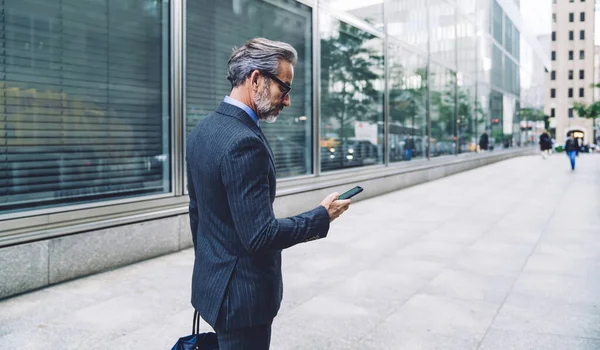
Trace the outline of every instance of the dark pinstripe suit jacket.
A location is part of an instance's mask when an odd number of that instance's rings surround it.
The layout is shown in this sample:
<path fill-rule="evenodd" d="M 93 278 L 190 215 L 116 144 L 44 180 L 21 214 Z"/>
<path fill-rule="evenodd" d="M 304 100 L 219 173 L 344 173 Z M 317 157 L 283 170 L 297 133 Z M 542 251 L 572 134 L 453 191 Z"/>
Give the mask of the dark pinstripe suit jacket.
<path fill-rule="evenodd" d="M 275 168 L 271 149 L 262 131 L 242 109 L 223 102 L 217 110 L 206 117 L 192 130 L 187 142 L 187 163 L 188 185 L 190 199 L 189 212 L 195 252 L 195 259 L 192 282 L 192 304 L 211 326 L 228 330 L 256 326 L 272 322 L 279 309 L 282 296 L 281 250 L 309 240 L 325 237 L 329 229 L 329 215 L 323 206 L 297 216 L 283 219 L 275 219 L 272 205 L 275 199 L 276 187 Z"/>

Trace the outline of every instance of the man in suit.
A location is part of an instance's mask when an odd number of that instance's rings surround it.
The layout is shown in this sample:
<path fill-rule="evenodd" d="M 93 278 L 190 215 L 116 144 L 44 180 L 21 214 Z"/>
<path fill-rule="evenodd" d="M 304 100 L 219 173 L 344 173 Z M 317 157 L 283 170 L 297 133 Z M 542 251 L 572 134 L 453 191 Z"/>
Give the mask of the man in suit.
<path fill-rule="evenodd" d="M 272 322 L 279 309 L 282 298 L 281 250 L 305 242 L 326 237 L 331 222 L 349 208 L 350 200 L 337 200 L 338 193 L 331 194 L 314 209 L 294 217 L 275 219 L 273 209 L 276 191 L 275 165 L 269 144 L 260 127 L 263 122 L 274 122 L 282 108 L 290 106 L 290 94 L 297 57 L 296 49 L 285 43 L 256 38 L 233 52 L 228 62 L 229 79 L 232 84 L 231 92 L 213 113 L 204 118 L 190 133 L 187 144 L 187 170 L 190 201 L 189 211 L 195 255 L 192 283 L 192 304 L 204 319 L 215 329 L 221 350 L 236 350 L 245 349 L 260 350 L 269 348 Z"/>

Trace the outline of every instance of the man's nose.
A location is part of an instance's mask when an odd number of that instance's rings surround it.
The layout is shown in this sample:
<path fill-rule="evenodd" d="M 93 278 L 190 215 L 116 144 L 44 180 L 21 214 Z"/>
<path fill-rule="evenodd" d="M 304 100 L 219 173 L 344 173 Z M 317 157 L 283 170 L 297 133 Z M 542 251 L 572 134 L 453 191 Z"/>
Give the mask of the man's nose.
<path fill-rule="evenodd" d="M 291 105 L 291 99 L 289 94 L 287 94 L 283 99 L 283 105 L 286 107 L 290 107 Z"/>

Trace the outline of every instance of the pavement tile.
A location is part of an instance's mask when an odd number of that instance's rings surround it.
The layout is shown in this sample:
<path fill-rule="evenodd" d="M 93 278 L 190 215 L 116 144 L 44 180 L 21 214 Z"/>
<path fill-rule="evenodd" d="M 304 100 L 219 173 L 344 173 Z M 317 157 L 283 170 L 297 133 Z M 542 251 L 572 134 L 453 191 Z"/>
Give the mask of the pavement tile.
<path fill-rule="evenodd" d="M 600 262 L 600 199 L 592 194 L 600 193 L 600 156 L 587 154 L 579 160 L 577 172 L 572 173 L 562 155 L 544 161 L 539 157 L 516 158 L 356 203 L 343 217 L 334 222 L 327 238 L 283 251 L 284 297 L 282 307 L 273 325 L 272 349 L 408 349 L 488 350 L 535 349 L 600 349 L 600 283 L 596 277 Z M 68 282 L 0 301 L 0 349 L 135 349 L 160 350 L 170 348 L 178 338 L 189 333 L 192 316 L 190 297 L 193 250 L 184 251 Z M 203 322 L 202 331 L 210 330 Z"/>
<path fill-rule="evenodd" d="M 600 340 L 583 338 L 570 337 L 548 334 L 537 334 L 518 332 L 501 331 L 495 329 L 491 329 L 486 336 L 479 349 L 482 350 L 571 350 L 595 350 L 600 349 Z"/>

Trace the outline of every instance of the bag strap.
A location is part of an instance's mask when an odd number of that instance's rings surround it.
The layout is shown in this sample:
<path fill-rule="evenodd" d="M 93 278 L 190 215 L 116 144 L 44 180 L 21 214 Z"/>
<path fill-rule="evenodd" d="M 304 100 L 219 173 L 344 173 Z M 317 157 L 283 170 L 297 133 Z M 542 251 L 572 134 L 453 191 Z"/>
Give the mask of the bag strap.
<path fill-rule="evenodd" d="M 195 310 L 194 312 L 193 323 L 192 335 L 196 335 L 200 334 L 200 318 L 201 318 L 198 312 Z"/>
<path fill-rule="evenodd" d="M 196 339 L 195 350 L 200 350 L 200 346 L 199 341 L 200 341 L 199 337 L 200 329 L 200 317 L 199 313 L 195 310 L 194 309 L 193 325 L 192 334 L 196 336 Z"/>

